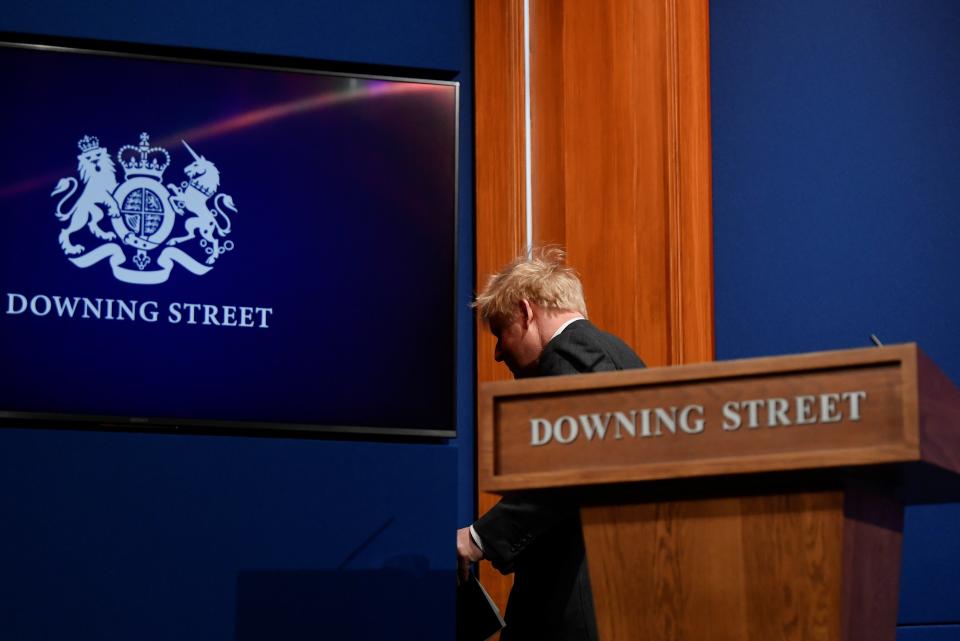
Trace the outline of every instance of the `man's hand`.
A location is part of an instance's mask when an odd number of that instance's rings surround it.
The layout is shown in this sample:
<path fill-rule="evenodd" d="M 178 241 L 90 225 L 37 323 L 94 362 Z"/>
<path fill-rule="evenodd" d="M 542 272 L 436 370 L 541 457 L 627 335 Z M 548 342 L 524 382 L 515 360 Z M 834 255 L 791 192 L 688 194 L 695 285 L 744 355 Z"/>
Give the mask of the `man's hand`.
<path fill-rule="evenodd" d="M 483 558 L 483 552 L 476 544 L 471 535 L 469 526 L 457 530 L 458 579 L 461 584 L 469 578 L 470 566 Z"/>

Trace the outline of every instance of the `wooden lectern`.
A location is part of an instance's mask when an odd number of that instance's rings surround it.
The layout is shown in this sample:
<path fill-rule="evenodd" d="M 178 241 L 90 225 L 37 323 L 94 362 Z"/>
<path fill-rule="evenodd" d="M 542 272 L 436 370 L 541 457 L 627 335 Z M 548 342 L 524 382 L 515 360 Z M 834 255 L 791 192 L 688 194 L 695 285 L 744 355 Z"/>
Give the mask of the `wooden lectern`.
<path fill-rule="evenodd" d="M 481 389 L 479 409 L 480 489 L 500 493 L 522 490 L 564 493 L 579 503 L 601 641 L 648 640 L 664 641 L 895 640 L 904 503 L 960 497 L 960 391 L 914 344 L 887 347 L 485 384 Z"/>

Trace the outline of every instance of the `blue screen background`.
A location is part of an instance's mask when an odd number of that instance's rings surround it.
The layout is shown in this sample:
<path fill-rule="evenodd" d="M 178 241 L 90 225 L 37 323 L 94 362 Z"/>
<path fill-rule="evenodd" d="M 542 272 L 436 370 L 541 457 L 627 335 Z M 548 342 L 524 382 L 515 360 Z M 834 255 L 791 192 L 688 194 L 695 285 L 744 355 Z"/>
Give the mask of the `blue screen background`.
<path fill-rule="evenodd" d="M 18 91 L 6 100 L 3 136 L 12 152 L 1 159 L 0 207 L 8 226 L 0 246 L 0 354 L 6 365 L 0 375 L 0 410 L 189 419 L 452 430 L 454 411 L 454 253 L 456 178 L 456 87 L 450 84 L 398 81 L 0 47 L 0 60 Z M 114 159 L 119 184 L 126 179 L 115 155 L 123 145 L 137 145 L 142 131 L 172 156 L 162 182 L 179 184 L 192 157 L 180 139 L 221 170 L 220 192 L 232 196 L 238 212 L 230 212 L 232 250 L 221 255 L 210 272 L 198 276 L 176 265 L 166 282 L 152 286 L 117 281 L 106 260 L 81 270 L 64 255 L 56 238 L 67 224 L 53 215 L 61 195 L 50 196 L 59 179 L 77 175 L 77 140 L 95 135 Z M 157 302 L 158 322 L 12 313 L 9 293 Z M 269 315 L 255 314 L 255 328 L 205 325 L 199 312 L 196 324 L 167 322 L 170 303 L 270 308 Z M 84 228 L 70 237 L 89 251 L 102 243 Z M 178 246 L 201 263 L 206 258 L 198 238 Z M 173 235 L 182 235 L 186 216 L 177 216 Z"/>

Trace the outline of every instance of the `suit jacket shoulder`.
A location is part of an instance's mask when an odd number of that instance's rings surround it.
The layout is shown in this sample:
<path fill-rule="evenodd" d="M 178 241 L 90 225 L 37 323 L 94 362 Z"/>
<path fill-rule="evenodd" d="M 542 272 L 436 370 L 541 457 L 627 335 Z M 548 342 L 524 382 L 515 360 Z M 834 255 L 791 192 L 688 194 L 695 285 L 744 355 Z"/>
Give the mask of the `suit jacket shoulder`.
<path fill-rule="evenodd" d="M 590 372 L 611 371 L 644 367 L 644 363 L 630 347 L 616 336 L 598 329 L 591 323 L 584 319 L 571 324 L 545 347 L 540 357 L 539 370 L 540 375 L 558 375 Z"/>

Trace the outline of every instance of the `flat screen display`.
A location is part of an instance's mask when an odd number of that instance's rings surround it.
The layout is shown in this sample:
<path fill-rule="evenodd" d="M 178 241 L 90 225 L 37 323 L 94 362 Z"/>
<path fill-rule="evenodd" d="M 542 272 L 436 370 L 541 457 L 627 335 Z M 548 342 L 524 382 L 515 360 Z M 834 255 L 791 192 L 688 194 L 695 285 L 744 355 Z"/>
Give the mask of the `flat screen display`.
<path fill-rule="evenodd" d="M 7 88 L 2 102 L 0 176 L 0 412 L 5 419 L 86 420 L 109 424 L 335 431 L 445 436 L 454 434 L 455 263 L 458 87 L 454 82 L 325 73 L 316 70 L 204 61 L 97 50 L 2 42 L 0 60 Z"/>

